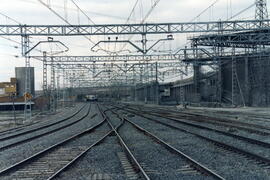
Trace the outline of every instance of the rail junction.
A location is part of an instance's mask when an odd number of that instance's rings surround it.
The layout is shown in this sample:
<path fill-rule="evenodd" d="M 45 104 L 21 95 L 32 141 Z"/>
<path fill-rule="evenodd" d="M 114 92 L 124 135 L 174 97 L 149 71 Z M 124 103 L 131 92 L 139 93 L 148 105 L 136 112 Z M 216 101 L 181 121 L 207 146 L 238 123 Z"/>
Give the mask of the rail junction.
<path fill-rule="evenodd" d="M 5 16 L 7 24 L 0 23 L 0 38 L 16 43 L 21 49 L 21 57 L 24 61 L 24 67 L 16 69 L 16 78 L 11 78 L 10 82 L 0 83 L 0 106 L 6 106 L 2 109 L 14 111 L 0 112 L 0 138 L 0 180 L 81 179 L 91 180 L 128 179 L 182 179 L 186 180 L 209 179 L 229 180 L 240 179 L 270 179 L 270 80 L 269 76 L 270 64 L 270 21 L 268 14 L 266 0 L 252 0 L 253 4 L 235 15 L 222 20 L 161 23 L 146 21 L 161 0 L 152 1 L 146 14 L 137 22 L 131 21 L 141 1 L 140 12 L 143 16 L 142 0 L 137 0 L 126 23 L 95 24 L 74 0 L 63 0 L 64 16 L 58 11 L 59 7 L 51 0 L 36 0 L 38 4 L 45 8 L 64 23 L 60 24 L 23 24 L 0 12 L 0 17 Z M 39 63 L 40 72 L 41 90 L 35 91 L 36 86 L 33 67 L 35 63 Z M 68 3 L 75 7 L 78 17 L 78 23 L 70 23 L 68 16 Z M 242 13 L 255 7 L 255 18 L 238 18 Z M 74 41 L 81 42 L 81 48 L 86 48 L 88 53 L 80 53 L 79 48 L 72 48 Z M 206 12 L 213 11 L 217 0 L 201 13 L 197 18 Z M 185 45 L 172 49 L 173 43 L 177 44 L 181 41 L 188 41 Z M 81 23 L 80 14 L 87 18 L 88 23 Z M 228 10 L 230 0 L 227 1 Z M 23 111 L 18 110 L 23 106 Z M 4 115 L 8 117 L 5 121 Z"/>

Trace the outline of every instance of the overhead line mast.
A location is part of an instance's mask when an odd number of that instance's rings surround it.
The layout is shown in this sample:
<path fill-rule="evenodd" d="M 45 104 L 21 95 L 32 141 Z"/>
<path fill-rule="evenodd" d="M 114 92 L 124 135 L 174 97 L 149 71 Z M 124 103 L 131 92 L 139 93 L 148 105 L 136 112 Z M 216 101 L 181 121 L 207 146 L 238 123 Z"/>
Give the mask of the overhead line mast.
<path fill-rule="evenodd" d="M 255 5 L 256 3 L 256 6 L 255 19 L 259 20 L 263 20 L 268 19 L 269 15 L 268 17 L 267 2 L 267 0 L 256 0 Z"/>

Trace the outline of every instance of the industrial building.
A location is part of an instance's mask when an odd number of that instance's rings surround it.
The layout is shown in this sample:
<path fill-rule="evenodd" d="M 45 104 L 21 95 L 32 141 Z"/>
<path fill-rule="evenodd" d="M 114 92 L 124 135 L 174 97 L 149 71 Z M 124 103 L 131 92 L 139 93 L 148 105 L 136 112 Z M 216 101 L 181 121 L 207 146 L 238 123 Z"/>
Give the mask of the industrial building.
<path fill-rule="evenodd" d="M 30 89 L 29 93 L 34 97 L 35 95 L 35 76 L 34 67 L 27 67 L 29 68 L 21 67 L 16 67 L 15 70 L 16 77 L 18 85 L 18 96 L 24 96 L 24 95 L 26 88 L 25 86 L 26 82 L 27 73 L 29 73 L 29 77 Z"/>
<path fill-rule="evenodd" d="M 267 57 L 257 57 L 249 54 L 245 54 L 241 57 L 235 57 L 233 56 L 225 57 L 219 71 L 216 71 L 204 73 L 199 70 L 197 75 L 190 78 L 181 80 L 171 83 L 159 85 L 159 91 L 155 90 L 158 87 L 147 84 L 137 89 L 137 100 L 143 102 L 146 100 L 153 103 L 158 102 L 161 104 L 178 104 L 187 103 L 199 106 L 214 106 L 218 107 L 227 106 L 242 106 L 265 107 L 270 106 L 270 79 L 267 74 L 270 70 L 270 59 Z M 162 93 L 164 88 L 170 93 L 165 95 Z M 232 57 L 237 59 L 236 63 L 232 65 Z M 157 97 L 155 92 L 161 92 Z M 154 100 L 160 97 L 160 100 Z M 196 77 L 197 85 L 194 77 Z M 204 59 L 200 60 L 204 62 Z M 222 80 L 218 79 L 222 77 Z"/>
<path fill-rule="evenodd" d="M 15 108 L 18 110 L 24 110 L 25 100 L 24 94 L 25 94 L 26 68 L 24 67 L 16 67 L 15 70 L 15 78 L 10 78 L 10 82 L 1 82 L 0 85 L 0 110 L 12 110 L 13 108 L 13 103 L 14 101 Z M 35 92 L 35 87 L 34 68 L 30 66 L 30 75 L 31 79 L 30 81 L 31 85 L 31 89 L 30 93 L 34 98 Z"/>
<path fill-rule="evenodd" d="M 17 96 L 17 79 L 15 78 L 10 78 L 10 82 L 1 82 L 0 85 L 0 97 L 8 97 L 12 95 Z"/>
<path fill-rule="evenodd" d="M 22 50 L 15 57 L 24 61 L 24 67 L 15 67 L 15 77 L 8 82 L 0 83 L 0 179 L 7 180 L 21 179 L 60 180 L 78 179 L 103 180 L 213 180 L 270 180 L 270 22 L 267 0 L 150 0 L 87 1 L 83 0 L 40 0 L 36 1 L 2 0 L 0 10 L 0 36 L 7 44 L 0 44 L 10 57 L 14 57 L 14 48 Z M 42 83 L 41 89 L 34 90 L 38 82 Z M 36 69 L 40 76 L 35 77 Z"/>

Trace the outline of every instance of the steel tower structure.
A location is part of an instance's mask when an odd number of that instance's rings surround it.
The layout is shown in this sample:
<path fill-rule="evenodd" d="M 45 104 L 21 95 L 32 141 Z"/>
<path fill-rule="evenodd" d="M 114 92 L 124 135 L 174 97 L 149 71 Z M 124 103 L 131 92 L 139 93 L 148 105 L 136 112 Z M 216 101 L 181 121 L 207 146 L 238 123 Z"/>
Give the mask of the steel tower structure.
<path fill-rule="evenodd" d="M 256 7 L 255 18 L 257 20 L 261 20 L 268 19 L 268 15 L 267 4 L 267 0 L 256 0 L 255 5 L 256 3 Z"/>

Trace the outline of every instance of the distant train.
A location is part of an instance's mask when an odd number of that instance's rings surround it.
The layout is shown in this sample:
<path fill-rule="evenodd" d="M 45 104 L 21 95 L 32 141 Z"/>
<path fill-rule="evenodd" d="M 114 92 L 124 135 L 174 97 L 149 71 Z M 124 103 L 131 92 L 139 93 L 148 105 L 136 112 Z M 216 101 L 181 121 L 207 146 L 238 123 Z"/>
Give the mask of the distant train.
<path fill-rule="evenodd" d="M 86 101 L 94 102 L 98 101 L 98 99 L 96 95 L 86 95 Z"/>

